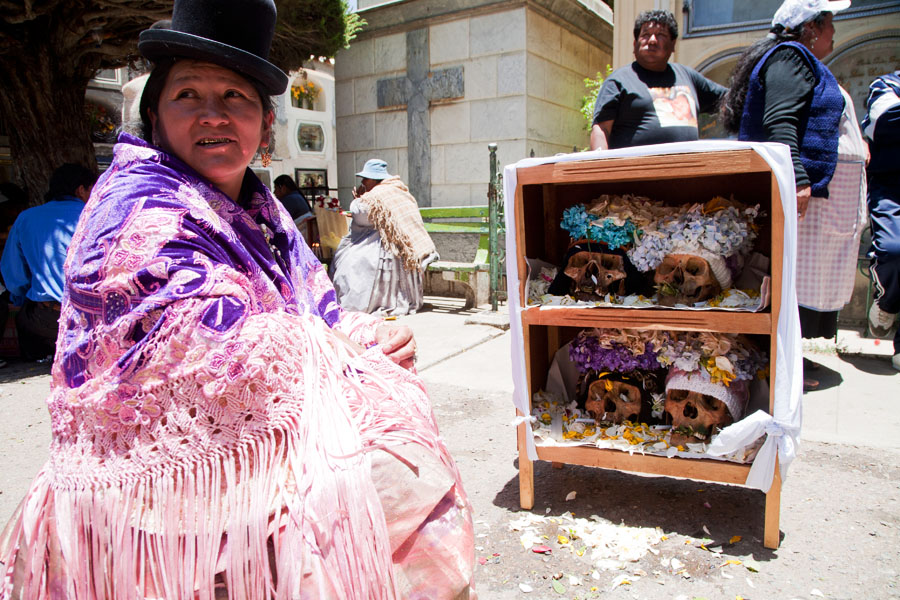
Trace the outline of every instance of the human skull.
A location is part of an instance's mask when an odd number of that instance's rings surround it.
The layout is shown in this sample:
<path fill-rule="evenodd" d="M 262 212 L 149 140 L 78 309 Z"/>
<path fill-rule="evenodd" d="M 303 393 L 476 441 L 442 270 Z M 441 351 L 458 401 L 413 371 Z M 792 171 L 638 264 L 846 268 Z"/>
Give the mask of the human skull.
<path fill-rule="evenodd" d="M 572 294 L 578 300 L 596 300 L 608 294 L 625 295 L 625 280 L 624 259 L 621 255 L 582 251 L 574 254 L 570 257 L 564 273 L 573 280 Z"/>
<path fill-rule="evenodd" d="M 589 387 L 585 409 L 597 422 L 620 423 L 627 420 L 634 423 L 638 422 L 641 409 L 641 391 L 635 386 L 627 383 L 605 379 L 595 380 Z"/>
<path fill-rule="evenodd" d="M 671 254 L 666 256 L 656 269 L 654 277 L 654 281 L 660 291 L 658 303 L 665 306 L 673 306 L 677 304 L 691 305 L 714 297 L 721 292 L 721 287 L 715 277 L 708 261 L 700 256 L 685 254 Z"/>
<path fill-rule="evenodd" d="M 673 427 L 671 443 L 677 446 L 686 442 L 707 441 L 712 434 L 733 422 L 733 418 L 727 406 L 721 401 L 711 396 L 688 390 L 671 389 L 667 391 L 664 410 Z"/>

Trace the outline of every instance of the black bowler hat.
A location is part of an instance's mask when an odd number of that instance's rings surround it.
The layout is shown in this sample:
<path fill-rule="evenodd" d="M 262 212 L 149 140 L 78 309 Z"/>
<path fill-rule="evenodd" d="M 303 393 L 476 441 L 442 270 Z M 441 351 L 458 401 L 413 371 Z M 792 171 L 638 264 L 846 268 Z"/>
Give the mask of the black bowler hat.
<path fill-rule="evenodd" d="M 276 8 L 273 0 L 175 0 L 171 25 L 170 29 L 149 29 L 141 32 L 138 47 L 141 53 L 147 58 L 153 61 L 169 57 L 181 57 L 205 61 L 232 69 L 261 83 L 270 95 L 280 95 L 285 91 L 288 81 L 287 75 L 268 60 L 269 52 L 276 22 Z"/>

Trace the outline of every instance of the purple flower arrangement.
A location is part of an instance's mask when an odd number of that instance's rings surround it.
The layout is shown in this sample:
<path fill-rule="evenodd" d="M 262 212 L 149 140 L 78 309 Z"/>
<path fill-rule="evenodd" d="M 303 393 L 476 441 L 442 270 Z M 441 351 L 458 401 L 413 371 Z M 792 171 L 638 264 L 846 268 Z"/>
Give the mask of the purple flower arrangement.
<path fill-rule="evenodd" d="M 662 367 L 657 359 L 658 353 L 653 350 L 653 344 L 649 341 L 644 344 L 644 353 L 636 354 L 627 347 L 617 342 L 602 343 L 596 336 L 586 332 L 581 332 L 570 347 L 570 358 L 575 364 L 581 373 L 609 371 L 621 373 L 627 373 L 637 370 L 654 370 Z"/>

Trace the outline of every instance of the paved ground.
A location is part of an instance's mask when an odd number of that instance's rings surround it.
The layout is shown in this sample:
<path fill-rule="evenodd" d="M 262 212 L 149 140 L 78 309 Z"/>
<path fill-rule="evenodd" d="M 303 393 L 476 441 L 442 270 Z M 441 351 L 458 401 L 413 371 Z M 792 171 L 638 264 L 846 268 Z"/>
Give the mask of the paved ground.
<path fill-rule="evenodd" d="M 457 461 L 476 514 L 477 589 L 481 599 L 546 598 L 747 598 L 900 598 L 900 404 L 900 374 L 889 367 L 890 344 L 861 338 L 857 332 L 841 331 L 837 340 L 806 346 L 806 355 L 822 365 L 817 374 L 822 387 L 805 396 L 801 451 L 784 485 L 781 507 L 781 545 L 776 551 L 762 547 L 764 495 L 741 487 L 569 466 L 559 470 L 540 462 L 535 465 L 536 504 L 532 511 L 519 510 L 516 445 L 511 390 L 509 332 L 501 328 L 506 316 L 460 310 L 460 303 L 429 297 L 432 310 L 398 320 L 414 329 L 420 346 L 419 368 L 433 401 L 441 430 Z M 13 365 L 0 371 L 0 445 L 4 458 L 0 473 L 0 524 L 4 523 L 47 454 L 48 418 L 43 404 L 48 388 L 48 365 Z M 522 546 L 533 537 L 551 550 L 541 555 Z"/>

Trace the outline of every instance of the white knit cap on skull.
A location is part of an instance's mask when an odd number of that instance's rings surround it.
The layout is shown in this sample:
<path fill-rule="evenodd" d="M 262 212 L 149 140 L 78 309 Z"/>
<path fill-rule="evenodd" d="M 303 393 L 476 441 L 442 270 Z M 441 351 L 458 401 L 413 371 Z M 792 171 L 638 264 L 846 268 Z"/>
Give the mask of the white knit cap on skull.
<path fill-rule="evenodd" d="M 697 392 L 716 398 L 724 403 L 735 421 L 740 420 L 743 416 L 749 400 L 749 386 L 747 381 L 741 380 L 734 380 L 727 386 L 723 383 L 713 383 L 707 371 L 703 369 L 689 373 L 673 367 L 669 371 L 666 380 L 666 391 L 673 390 L 681 390 Z"/>
<path fill-rule="evenodd" d="M 706 260 L 709 264 L 715 278 L 723 290 L 730 288 L 733 280 L 732 274 L 726 263 L 726 258 L 712 253 L 698 245 L 676 244 L 669 253 L 672 254 L 686 254 L 698 256 Z"/>

